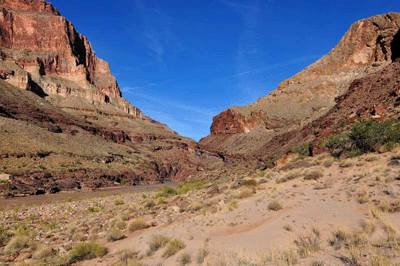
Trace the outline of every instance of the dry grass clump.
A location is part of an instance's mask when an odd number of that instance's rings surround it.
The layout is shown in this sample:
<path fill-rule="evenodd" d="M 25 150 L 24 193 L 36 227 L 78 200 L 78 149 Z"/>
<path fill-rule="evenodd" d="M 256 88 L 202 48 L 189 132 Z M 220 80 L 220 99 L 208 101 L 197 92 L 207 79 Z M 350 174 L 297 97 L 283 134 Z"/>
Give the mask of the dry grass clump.
<path fill-rule="evenodd" d="M 150 225 L 146 223 L 143 219 L 137 219 L 129 224 L 128 230 L 131 232 L 132 232 L 145 229 L 150 227 Z"/>
<path fill-rule="evenodd" d="M 328 158 L 324 160 L 323 165 L 327 168 L 331 166 L 332 166 L 333 162 L 334 164 L 334 159 L 332 158 Z"/>
<path fill-rule="evenodd" d="M 322 177 L 323 177 L 323 173 L 322 171 L 318 169 L 313 169 L 315 170 L 310 170 L 306 172 L 304 176 L 304 180 L 316 180 Z"/>
<path fill-rule="evenodd" d="M 301 175 L 300 171 L 296 170 L 292 170 L 294 171 L 290 171 L 283 176 L 281 176 L 276 179 L 276 183 L 282 183 L 286 182 L 299 178 Z"/>
<path fill-rule="evenodd" d="M 333 238 L 329 241 L 331 246 L 334 246 L 336 250 L 341 249 L 342 246 L 349 240 L 350 236 L 350 235 L 346 230 L 342 229 L 337 229 L 337 230 L 333 232 Z"/>
<path fill-rule="evenodd" d="M 166 247 L 166 249 L 163 254 L 164 259 L 165 258 L 168 258 L 174 255 L 179 251 L 182 249 L 184 249 L 186 246 L 182 240 L 180 239 L 173 239 L 169 241 Z"/>
<path fill-rule="evenodd" d="M 113 228 L 107 233 L 106 238 L 106 240 L 109 242 L 113 242 L 125 238 L 125 237 L 121 231 L 115 228 Z"/>
<path fill-rule="evenodd" d="M 363 219 L 360 224 L 360 226 L 365 233 L 369 235 L 372 235 L 376 230 L 376 223 L 374 219 Z"/>
<path fill-rule="evenodd" d="M 243 186 L 252 187 L 256 187 L 258 183 L 257 182 L 255 179 L 247 179 L 249 180 L 244 180 L 242 183 Z"/>
<path fill-rule="evenodd" d="M 101 245 L 97 243 L 93 242 L 80 242 L 82 243 L 75 244 L 69 254 L 68 263 L 75 263 L 79 261 L 87 260 L 99 257 L 106 255 L 107 251 L 107 249 Z"/>
<path fill-rule="evenodd" d="M 207 248 L 205 247 L 201 247 L 203 248 L 199 248 L 197 252 L 196 261 L 198 264 L 202 264 L 207 256 L 208 256 L 209 253 Z"/>
<path fill-rule="evenodd" d="M 319 231 L 317 231 L 313 230 L 312 232 L 307 235 L 299 235 L 297 240 L 295 242 L 298 247 L 298 254 L 303 258 L 307 257 L 312 253 L 321 250 L 321 242 Z"/>
<path fill-rule="evenodd" d="M 339 162 L 338 166 L 342 168 L 347 168 L 352 166 L 353 164 L 354 163 L 350 160 L 343 160 L 339 161 Z"/>
<path fill-rule="evenodd" d="M 325 189 L 332 188 L 334 184 L 334 180 L 330 179 L 329 179 L 324 182 L 316 184 L 314 187 L 315 190 L 320 190 Z"/>
<path fill-rule="evenodd" d="M 118 258 L 117 266 L 145 266 L 139 262 L 138 252 L 134 250 L 123 250 L 117 252 Z"/>
<path fill-rule="evenodd" d="M 32 258 L 37 259 L 35 260 L 40 260 L 44 259 L 49 258 L 56 254 L 56 251 L 51 247 L 45 246 L 43 246 L 39 248 L 33 253 Z"/>
<path fill-rule="evenodd" d="M 150 255 L 162 247 L 163 247 L 169 242 L 169 238 L 163 235 L 157 234 L 151 236 L 148 245 L 149 243 L 149 250 L 146 254 Z"/>
<path fill-rule="evenodd" d="M 365 161 L 369 162 L 376 161 L 379 159 L 377 156 L 371 155 L 370 156 L 366 156 L 365 159 Z"/>
<path fill-rule="evenodd" d="M 358 195 L 358 199 L 357 200 L 360 204 L 364 204 L 368 202 L 370 197 L 369 193 L 366 191 L 365 190 L 361 191 Z"/>
<path fill-rule="evenodd" d="M 272 200 L 269 202 L 268 209 L 276 211 L 283 209 L 283 205 L 277 200 Z"/>
<path fill-rule="evenodd" d="M 255 190 L 253 188 L 245 187 L 240 191 L 239 195 L 238 193 L 238 197 L 239 199 L 244 198 L 245 198 L 249 197 L 255 193 Z"/>
<path fill-rule="evenodd" d="M 178 262 L 180 266 L 184 266 L 191 263 L 191 256 L 189 252 L 185 252 L 183 253 L 178 257 L 177 262 Z"/>
<path fill-rule="evenodd" d="M 11 239 L 7 244 L 4 249 L 5 254 L 12 254 L 25 248 L 27 248 L 33 245 L 33 244 L 29 237 L 25 235 L 18 235 L 11 238 Z"/>

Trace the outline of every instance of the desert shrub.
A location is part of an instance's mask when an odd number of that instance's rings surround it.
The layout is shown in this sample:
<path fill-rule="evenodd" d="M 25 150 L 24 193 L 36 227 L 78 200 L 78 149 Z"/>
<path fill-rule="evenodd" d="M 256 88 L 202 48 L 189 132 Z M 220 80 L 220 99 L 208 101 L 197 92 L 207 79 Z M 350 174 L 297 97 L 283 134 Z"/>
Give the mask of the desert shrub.
<path fill-rule="evenodd" d="M 277 200 L 272 200 L 269 202 L 268 209 L 276 211 L 283 209 L 283 207 L 281 203 Z"/>
<path fill-rule="evenodd" d="M 199 180 L 191 180 L 184 183 L 180 184 L 176 186 L 176 190 L 177 190 L 179 194 L 184 194 L 190 191 L 192 191 L 201 190 L 204 185 L 210 182 L 206 180 L 197 179 Z"/>
<path fill-rule="evenodd" d="M 9 240 L 11 236 L 11 235 L 8 231 L 8 229 L 4 226 L 0 226 L 0 247 L 4 246 Z"/>
<path fill-rule="evenodd" d="M 378 152 L 382 146 L 391 147 L 400 140 L 400 123 L 392 120 L 387 120 L 382 122 L 374 120 L 362 120 L 352 124 L 350 132 L 346 132 L 335 135 L 328 139 L 324 146 L 331 150 L 334 156 L 339 156 L 344 152 L 351 156 L 357 156 L 369 152 Z"/>
<path fill-rule="evenodd" d="M 207 256 L 209 252 L 208 251 L 206 247 L 201 247 L 203 248 L 199 248 L 197 254 L 196 260 L 198 264 L 202 264 Z"/>
<path fill-rule="evenodd" d="M 156 251 L 162 247 L 163 247 L 169 242 L 169 238 L 163 235 L 156 234 L 151 236 L 149 242 L 148 241 L 149 247 L 148 255 Z"/>
<path fill-rule="evenodd" d="M 157 205 L 155 203 L 153 200 L 148 200 L 144 205 L 145 208 L 149 209 Z"/>
<path fill-rule="evenodd" d="M 250 196 L 256 192 L 251 188 L 246 188 L 246 187 L 242 189 L 238 195 L 238 198 L 246 198 Z"/>
<path fill-rule="evenodd" d="M 166 186 L 165 186 L 161 188 L 159 193 L 156 194 L 155 197 L 156 198 L 164 197 L 165 198 L 175 195 L 178 195 L 178 192 L 173 188 Z"/>
<path fill-rule="evenodd" d="M 173 239 L 169 241 L 167 247 L 166 245 L 166 249 L 163 254 L 163 257 L 168 258 L 176 254 L 180 250 L 185 248 L 185 245 L 183 241 L 179 239 Z"/>
<path fill-rule="evenodd" d="M 145 229 L 151 227 L 142 219 L 138 219 L 130 223 L 128 228 L 130 232 L 132 232 Z"/>
<path fill-rule="evenodd" d="M 114 202 L 115 205 L 120 205 L 124 204 L 124 201 L 121 199 L 118 199 L 114 200 Z"/>
<path fill-rule="evenodd" d="M 298 155 L 298 159 L 303 159 L 305 157 L 311 156 L 310 146 L 309 143 L 303 143 L 299 145 L 294 147 L 292 150 L 292 153 L 297 153 Z"/>
<path fill-rule="evenodd" d="M 305 173 L 304 178 L 306 180 L 316 180 L 322 177 L 323 176 L 323 172 L 320 170 L 310 170 Z"/>
<path fill-rule="evenodd" d="M 280 158 L 278 157 L 274 156 L 276 155 L 271 155 L 273 156 L 270 156 L 268 160 L 264 163 L 260 164 L 259 163 L 256 167 L 256 169 L 266 170 L 265 169 L 274 167 L 275 166 L 275 162 Z"/>
<path fill-rule="evenodd" d="M 52 247 L 46 246 L 44 246 L 39 248 L 33 253 L 32 258 L 39 260 L 45 259 L 50 257 L 56 254 L 56 252 Z"/>
<path fill-rule="evenodd" d="M 296 170 L 292 171 L 291 171 L 287 173 L 283 176 L 281 176 L 276 179 L 276 183 L 282 183 L 290 181 L 295 179 L 301 176 L 300 172 Z"/>
<path fill-rule="evenodd" d="M 112 242 L 123 239 L 124 237 L 123 233 L 119 230 L 115 228 L 113 228 L 107 233 L 106 238 L 106 239 L 108 242 Z"/>
<path fill-rule="evenodd" d="M 322 242 L 319 236 L 319 234 L 311 233 L 307 235 L 300 235 L 295 243 L 297 244 L 298 248 L 298 254 L 303 258 L 307 257 L 313 252 L 319 251 L 321 248 L 321 242 Z"/>
<path fill-rule="evenodd" d="M 243 186 L 254 187 L 258 186 L 257 185 L 257 181 L 254 179 L 247 179 L 249 180 L 244 180 L 242 183 Z"/>
<path fill-rule="evenodd" d="M 32 245 L 32 241 L 30 240 L 28 236 L 24 235 L 18 235 L 11 238 L 11 239 L 7 244 L 5 247 L 4 252 L 7 254 L 11 254 L 15 252 L 31 246 Z"/>
<path fill-rule="evenodd" d="M 117 252 L 118 258 L 118 264 L 116 265 L 121 266 L 135 265 L 137 266 L 142 264 L 138 264 L 138 252 L 134 250 L 123 250 Z"/>
<path fill-rule="evenodd" d="M 107 252 L 107 249 L 101 245 L 97 243 L 93 242 L 83 242 L 81 243 L 75 244 L 70 252 L 69 257 L 69 263 L 75 263 L 79 261 L 87 260 L 95 258 L 104 256 Z"/>
<path fill-rule="evenodd" d="M 180 266 L 183 266 L 191 263 L 191 256 L 189 252 L 185 252 L 183 253 L 178 257 L 177 262 L 178 262 Z"/>

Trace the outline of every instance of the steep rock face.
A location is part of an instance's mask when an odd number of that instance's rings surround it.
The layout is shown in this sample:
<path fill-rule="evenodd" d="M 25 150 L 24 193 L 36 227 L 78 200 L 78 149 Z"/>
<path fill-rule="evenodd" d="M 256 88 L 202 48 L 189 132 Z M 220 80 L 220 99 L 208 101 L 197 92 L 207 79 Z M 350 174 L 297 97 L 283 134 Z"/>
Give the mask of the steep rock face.
<path fill-rule="evenodd" d="M 398 51 L 392 47 L 399 42 L 400 14 L 396 13 L 390 13 L 361 20 L 353 24 L 336 46 L 330 53 L 294 76 L 282 82 L 278 88 L 256 102 L 246 106 L 229 108 L 222 113 L 214 117 L 210 135 L 200 141 L 201 146 L 232 154 L 243 154 L 253 151 L 276 136 L 300 127 L 322 116 L 335 105 L 334 99 L 346 92 L 352 81 L 378 71 L 389 64 L 395 59 L 399 57 Z"/>
<path fill-rule="evenodd" d="M 140 110 L 130 104 L 123 98 L 115 78 L 111 73 L 108 63 L 96 57 L 87 38 L 78 33 L 72 24 L 63 17 L 59 13 L 52 5 L 44 1 L 2 0 L 0 4 L 0 28 L 1 36 L 0 43 L 2 59 L 2 70 L 6 70 L 8 65 L 15 64 L 13 77 L 5 80 L 23 89 L 28 85 L 23 83 L 20 74 L 24 71 L 31 75 L 32 80 L 41 87 L 50 98 L 56 100 L 59 105 L 71 107 L 71 103 L 57 96 L 67 97 L 74 96 L 84 98 L 90 103 L 102 107 L 112 104 L 121 111 L 137 117 L 141 116 Z M 16 67 L 22 69 L 23 71 L 17 71 Z"/>

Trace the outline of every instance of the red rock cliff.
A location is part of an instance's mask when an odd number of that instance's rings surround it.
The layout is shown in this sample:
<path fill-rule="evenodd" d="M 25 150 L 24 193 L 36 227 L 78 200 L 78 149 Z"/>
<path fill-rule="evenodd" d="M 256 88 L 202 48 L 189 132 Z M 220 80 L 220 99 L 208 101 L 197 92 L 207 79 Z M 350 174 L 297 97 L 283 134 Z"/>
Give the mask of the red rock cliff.
<path fill-rule="evenodd" d="M 256 102 L 246 106 L 229 108 L 220 114 L 214 117 L 210 135 L 199 142 L 205 147 L 234 153 L 241 152 L 238 150 L 249 151 L 243 145 L 248 145 L 248 141 L 253 142 L 253 147 L 257 147 L 270 140 L 275 136 L 299 127 L 322 116 L 334 106 L 336 97 L 346 92 L 353 80 L 378 71 L 392 62 L 399 55 L 393 50 L 394 38 L 398 35 L 400 24 L 400 13 L 390 13 L 361 20 L 353 24 L 331 52 L 294 76 L 282 82 L 278 87 L 267 96 L 261 98 Z"/>
<path fill-rule="evenodd" d="M 0 30 L 1 34 L 0 45 L 2 57 L 1 70 L 13 70 L 5 81 L 22 88 L 27 88 L 26 82 L 32 80 L 41 87 L 46 94 L 50 95 L 50 99 L 63 107 L 75 107 L 69 97 L 78 97 L 86 99 L 89 104 L 96 105 L 102 108 L 109 108 L 109 104 L 124 112 L 137 117 L 141 116 L 140 110 L 130 104 L 124 99 L 115 78 L 111 73 L 108 63 L 98 58 L 86 37 L 77 32 L 71 22 L 62 17 L 57 10 L 51 4 L 44 1 L 28 0 L 0 0 Z"/>

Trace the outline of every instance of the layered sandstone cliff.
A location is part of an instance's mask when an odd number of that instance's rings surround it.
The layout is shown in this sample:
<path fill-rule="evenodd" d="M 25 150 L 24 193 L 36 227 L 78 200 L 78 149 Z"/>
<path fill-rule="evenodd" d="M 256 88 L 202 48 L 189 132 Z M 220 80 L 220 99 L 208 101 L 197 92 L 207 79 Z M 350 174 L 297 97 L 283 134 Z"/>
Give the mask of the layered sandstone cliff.
<path fill-rule="evenodd" d="M 57 10 L 51 4 L 44 1 L 0 0 L 0 29 L 1 35 L 0 44 L 1 54 L 0 71 L 8 73 L 2 77 L 9 83 L 24 89 L 32 87 L 32 81 L 43 90 L 43 95 L 49 95 L 49 100 L 62 107 L 81 107 L 82 101 L 72 101 L 71 96 L 86 99 L 86 109 L 90 106 L 99 109 L 103 109 L 112 112 L 125 113 L 138 118 L 142 116 L 139 109 L 133 106 L 123 98 L 115 78 L 111 73 L 108 63 L 97 57 L 86 37 L 77 32 L 71 22 L 62 17 Z"/>
<path fill-rule="evenodd" d="M 398 38 L 400 25 L 400 13 L 390 13 L 361 20 L 353 24 L 334 49 L 316 62 L 294 76 L 282 82 L 278 87 L 267 96 L 261 98 L 255 103 L 241 107 L 231 107 L 213 118 L 210 135 L 200 141 L 201 146 L 233 154 L 245 154 L 255 150 L 276 136 L 300 127 L 320 117 L 330 110 L 335 104 L 335 98 L 346 92 L 353 81 L 380 70 L 392 62 L 398 55 L 393 46 Z"/>

